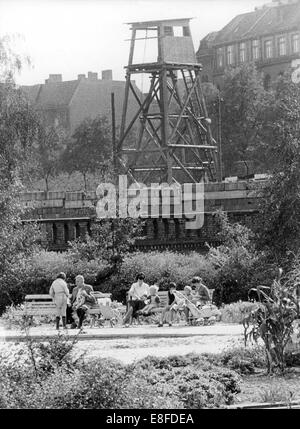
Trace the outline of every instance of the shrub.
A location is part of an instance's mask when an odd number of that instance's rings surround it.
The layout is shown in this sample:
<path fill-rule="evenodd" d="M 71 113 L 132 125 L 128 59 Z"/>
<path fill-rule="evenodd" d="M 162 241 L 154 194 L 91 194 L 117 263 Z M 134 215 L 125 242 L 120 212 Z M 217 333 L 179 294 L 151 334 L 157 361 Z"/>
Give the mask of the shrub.
<path fill-rule="evenodd" d="M 26 294 L 44 294 L 49 292 L 50 285 L 60 271 L 64 271 L 67 275 L 69 281 L 74 281 L 76 275 L 81 274 L 85 277 L 85 282 L 94 286 L 97 282 L 97 278 L 99 274 L 107 270 L 107 264 L 101 260 L 81 261 L 77 261 L 73 260 L 70 254 L 66 253 L 49 252 L 44 250 L 39 250 L 19 261 L 15 266 L 9 269 L 15 273 L 15 277 L 11 279 L 10 286 L 0 293 L 0 314 L 4 312 L 6 307 L 13 304 L 17 305 L 23 302 Z"/>
<path fill-rule="evenodd" d="M 277 369 L 283 373 L 286 368 L 285 354 L 288 350 L 288 344 L 291 342 L 293 333 L 295 328 L 294 323 L 298 316 L 298 303 L 295 297 L 296 289 L 297 285 L 281 279 L 282 271 L 280 268 L 278 277 L 273 283 L 269 295 L 264 294 L 258 287 L 257 291 L 260 297 L 261 295 L 264 301 L 244 322 L 244 332 L 245 342 L 253 340 L 256 341 L 260 338 L 263 341 L 267 357 L 268 371 L 270 373 Z"/>
<path fill-rule="evenodd" d="M 130 283 L 135 279 L 136 273 L 140 271 L 144 272 L 148 283 L 152 284 L 159 280 L 162 288 L 166 287 L 168 282 L 175 282 L 180 288 L 190 283 L 192 277 L 200 275 L 205 282 L 210 280 L 213 275 L 214 270 L 211 264 L 207 261 L 206 257 L 195 252 L 185 254 L 167 251 L 161 252 L 154 251 L 146 253 L 138 252 L 129 254 L 125 257 L 120 271 L 120 275 L 126 282 Z"/>
<path fill-rule="evenodd" d="M 18 358 L 21 349 L 23 357 L 21 364 L 11 359 L 12 353 L 8 359 L 0 359 L 0 407 L 5 408 L 68 408 L 72 409 L 85 408 L 153 408 L 216 408 L 221 407 L 232 402 L 234 394 L 239 392 L 239 377 L 234 371 L 217 366 L 202 356 L 190 355 L 186 357 L 175 356 L 161 359 L 150 357 L 131 365 L 124 365 L 118 362 L 105 359 L 95 359 L 84 363 L 72 361 L 70 354 L 72 365 L 66 364 L 66 353 L 68 349 L 60 338 L 55 343 L 36 348 L 44 362 L 51 362 L 50 371 L 48 365 L 42 367 L 42 373 L 37 373 L 33 367 L 29 352 L 24 351 L 24 346 L 13 354 Z"/>
<path fill-rule="evenodd" d="M 47 284 L 47 288 L 52 281 L 56 278 L 57 274 L 62 271 L 66 273 L 68 279 L 73 280 L 78 274 L 82 274 L 84 276 L 87 283 L 95 284 L 97 273 L 106 268 L 107 264 L 99 260 L 92 260 L 88 261 L 84 260 L 73 260 L 71 255 L 67 253 L 60 254 L 55 252 L 41 251 L 34 254 L 30 261 L 30 276 L 38 283 L 42 283 Z"/>
<path fill-rule="evenodd" d="M 229 369 L 224 368 L 220 368 L 219 363 L 202 355 L 189 354 L 185 356 L 172 356 L 167 358 L 147 357 L 131 367 L 134 375 L 137 371 L 143 374 L 148 381 L 157 386 L 165 386 L 169 394 L 174 395 L 183 402 L 185 408 L 217 408 L 233 402 L 234 394 L 239 392 L 239 378 L 237 374 Z"/>
<path fill-rule="evenodd" d="M 250 302 L 239 301 L 234 303 L 228 304 L 221 308 L 221 321 L 225 323 L 239 323 L 241 324 L 246 316 L 248 315 L 255 309 L 259 306 L 259 304 Z"/>
<path fill-rule="evenodd" d="M 217 358 L 221 365 L 233 370 L 241 374 L 250 374 L 254 373 L 256 369 L 266 368 L 266 356 L 263 347 L 256 346 L 252 348 L 241 347 L 237 347 L 233 349 L 225 351 L 219 354 Z"/>

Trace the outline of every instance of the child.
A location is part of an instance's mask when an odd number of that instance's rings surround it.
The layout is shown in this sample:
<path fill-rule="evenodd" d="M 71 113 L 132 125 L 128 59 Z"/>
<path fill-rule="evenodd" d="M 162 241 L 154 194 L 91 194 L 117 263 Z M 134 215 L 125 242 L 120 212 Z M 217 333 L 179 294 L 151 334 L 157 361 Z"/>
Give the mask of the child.
<path fill-rule="evenodd" d="M 160 300 L 160 299 L 157 293 L 159 288 L 158 287 L 157 285 L 152 285 L 151 287 L 150 285 L 149 292 L 150 294 L 145 301 L 146 305 L 142 310 L 140 310 L 139 314 L 144 315 L 149 315 L 153 309 L 157 308 L 159 306 Z"/>

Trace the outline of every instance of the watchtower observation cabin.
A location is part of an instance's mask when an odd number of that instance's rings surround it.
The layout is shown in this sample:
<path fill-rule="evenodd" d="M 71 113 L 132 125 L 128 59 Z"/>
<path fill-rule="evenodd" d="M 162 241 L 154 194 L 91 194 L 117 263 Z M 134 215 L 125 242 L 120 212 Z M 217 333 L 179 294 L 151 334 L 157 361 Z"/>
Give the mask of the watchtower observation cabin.
<path fill-rule="evenodd" d="M 147 184 L 161 182 L 196 183 L 202 180 L 209 181 L 215 181 L 219 179 L 218 170 L 217 144 L 212 135 L 210 127 L 211 121 L 208 114 L 201 86 L 201 64 L 197 63 L 189 23 L 191 18 L 165 20 L 129 23 L 131 27 L 131 33 L 129 59 L 126 69 L 126 78 L 125 93 L 119 139 L 116 149 L 116 163 L 118 171 L 129 176 L 133 182 L 140 182 Z M 136 43 L 141 40 L 145 43 L 151 40 L 152 48 L 156 48 L 157 58 L 150 62 L 134 62 Z M 141 99 L 136 92 L 132 83 L 132 76 L 141 73 L 143 80 L 145 76 L 150 81 L 149 90 Z M 136 100 L 138 107 L 132 120 L 127 124 L 128 97 L 133 95 Z"/>

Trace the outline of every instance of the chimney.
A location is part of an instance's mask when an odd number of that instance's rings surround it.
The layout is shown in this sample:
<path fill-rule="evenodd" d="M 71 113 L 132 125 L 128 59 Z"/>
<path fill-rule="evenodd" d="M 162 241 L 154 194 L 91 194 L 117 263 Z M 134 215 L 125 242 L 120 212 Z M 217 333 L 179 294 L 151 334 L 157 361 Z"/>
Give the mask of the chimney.
<path fill-rule="evenodd" d="M 45 83 L 53 83 L 62 82 L 62 74 L 49 74 L 49 78 L 45 80 Z"/>
<path fill-rule="evenodd" d="M 86 78 L 85 74 L 78 74 L 78 80 L 85 80 Z"/>
<path fill-rule="evenodd" d="M 103 70 L 102 73 L 102 80 L 111 80 L 113 79 L 112 74 L 112 70 L 110 69 L 108 70 Z"/>
<path fill-rule="evenodd" d="M 89 70 L 88 75 L 88 80 L 93 81 L 97 81 L 98 79 L 98 73 L 94 72 L 90 72 Z"/>

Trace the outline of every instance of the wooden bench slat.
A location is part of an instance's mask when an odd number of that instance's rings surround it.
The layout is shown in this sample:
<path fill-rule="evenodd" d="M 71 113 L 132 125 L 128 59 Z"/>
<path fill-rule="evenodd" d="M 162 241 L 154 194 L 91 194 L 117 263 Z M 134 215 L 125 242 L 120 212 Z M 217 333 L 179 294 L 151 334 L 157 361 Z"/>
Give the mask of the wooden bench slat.
<path fill-rule="evenodd" d="M 41 301 L 46 300 L 52 300 L 52 297 L 48 294 L 42 294 L 40 295 L 26 295 L 25 297 L 25 301 L 33 300 L 37 300 Z"/>

